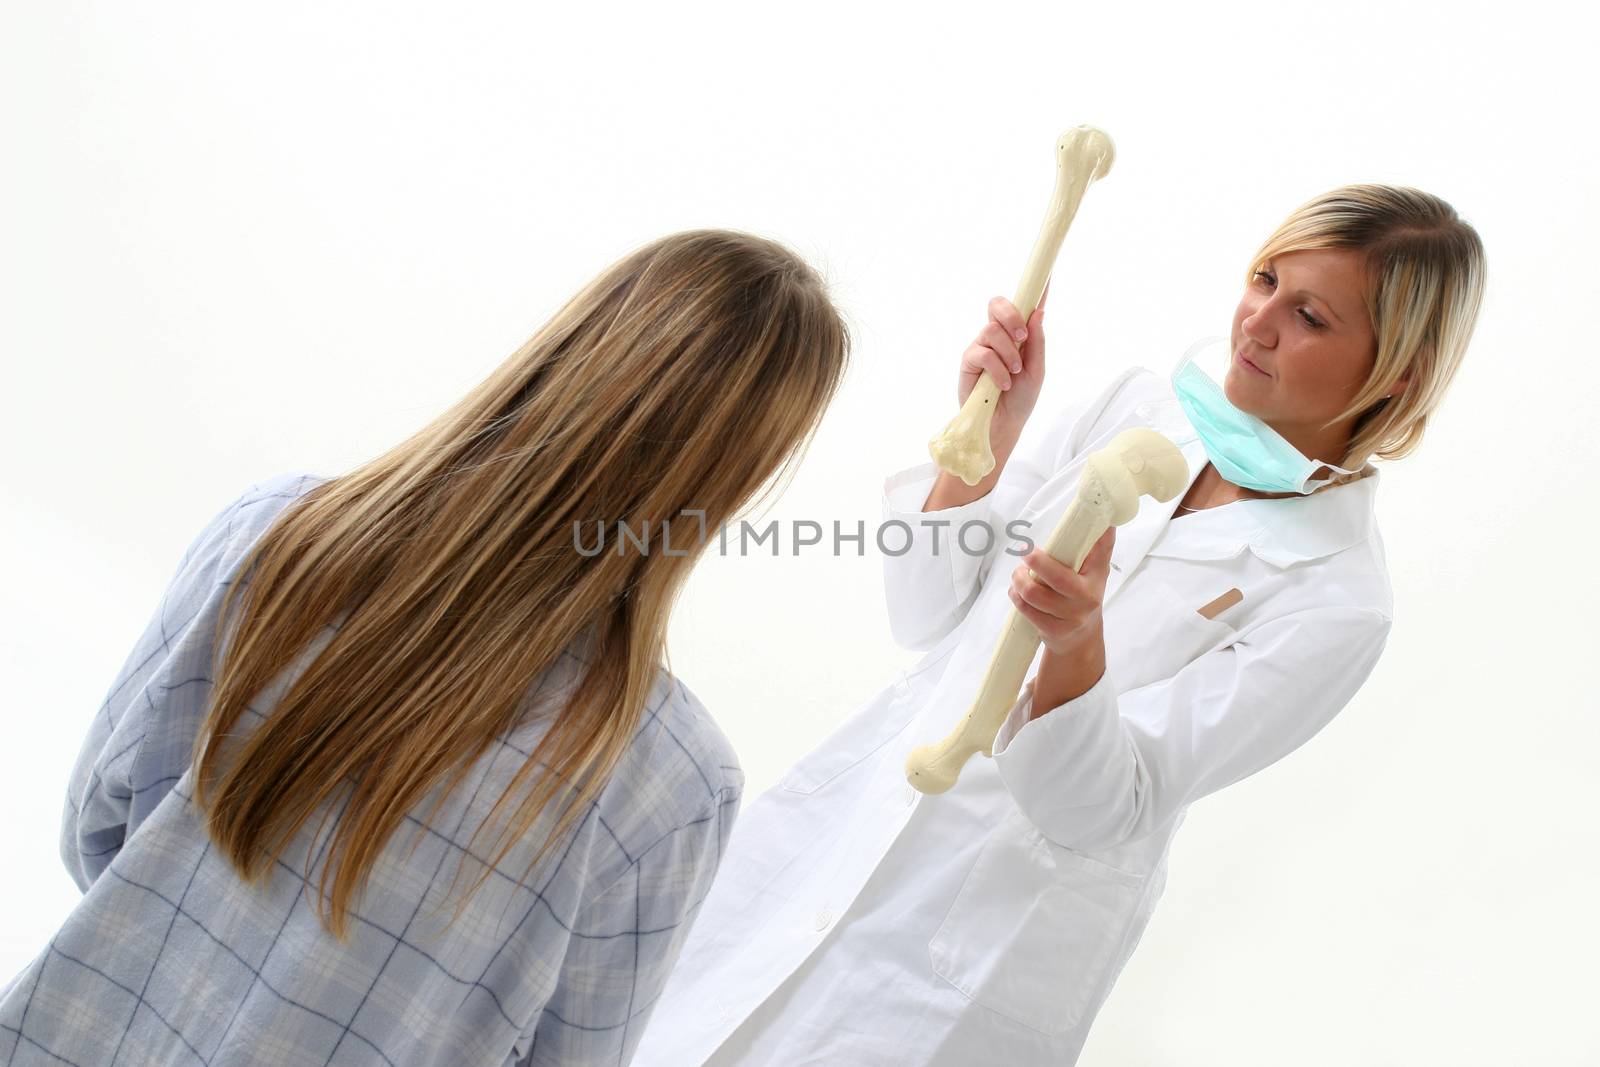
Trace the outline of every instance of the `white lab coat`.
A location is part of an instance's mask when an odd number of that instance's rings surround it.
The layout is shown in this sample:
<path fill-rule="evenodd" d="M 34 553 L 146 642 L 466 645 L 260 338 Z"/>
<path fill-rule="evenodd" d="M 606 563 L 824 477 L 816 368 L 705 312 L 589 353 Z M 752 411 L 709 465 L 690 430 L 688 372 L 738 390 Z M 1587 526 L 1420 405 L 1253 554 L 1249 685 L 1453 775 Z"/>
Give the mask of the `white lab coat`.
<path fill-rule="evenodd" d="M 1076 1061 L 1088 1028 L 1142 934 L 1165 885 L 1168 846 L 1190 803 L 1273 763 L 1320 731 L 1360 688 L 1381 654 L 1392 620 L 1392 597 L 1373 509 L 1378 473 L 1304 497 L 1239 501 L 1170 520 L 1183 493 L 1164 503 L 1143 496 L 1138 515 L 1118 528 L 1104 598 L 1105 676 L 1088 692 L 1030 722 L 1031 679 L 994 740 L 994 757 L 973 756 L 952 791 L 927 797 L 908 786 L 903 768 L 910 750 L 948 735 L 974 698 L 1011 604 L 1005 592 L 1019 557 L 1005 553 L 1012 518 L 1031 520 L 1030 540 L 1043 544 L 1077 491 L 1084 458 L 1130 425 L 1152 426 L 1182 448 L 1194 480 L 1208 460 L 1166 377 L 1134 366 L 1092 399 L 1031 425 L 993 491 L 975 502 L 931 514 L 920 512 L 937 472 L 930 462 L 899 472 L 885 481 L 884 518 L 904 521 L 917 535 L 910 552 L 883 558 L 890 622 L 896 641 L 927 655 L 858 708 L 739 816 L 721 866 L 632 1062 L 638 1067 L 868 1065 L 1070 1064 Z M 973 518 L 988 523 L 998 536 L 987 557 L 949 551 L 953 534 Z M 1196 611 L 1232 588 L 1244 598 L 1209 619 Z M 982 550 L 981 530 L 971 527 L 966 544 Z M 946 529 L 919 526 L 922 519 L 949 519 Z"/>

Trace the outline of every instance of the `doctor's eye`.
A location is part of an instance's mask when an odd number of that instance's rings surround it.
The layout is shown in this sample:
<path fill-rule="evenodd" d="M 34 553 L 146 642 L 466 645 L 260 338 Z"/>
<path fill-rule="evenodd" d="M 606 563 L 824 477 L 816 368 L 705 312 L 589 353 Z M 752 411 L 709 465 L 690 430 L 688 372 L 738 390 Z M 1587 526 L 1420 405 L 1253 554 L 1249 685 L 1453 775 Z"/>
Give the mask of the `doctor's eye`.
<path fill-rule="evenodd" d="M 1307 324 L 1314 329 L 1322 328 L 1323 324 L 1313 316 L 1308 313 L 1303 309 L 1300 309 L 1303 317 Z M 1260 271 L 1253 272 L 1253 277 L 1271 278 L 1270 272 Z M 1270 284 L 1275 284 L 1275 278 Z"/>

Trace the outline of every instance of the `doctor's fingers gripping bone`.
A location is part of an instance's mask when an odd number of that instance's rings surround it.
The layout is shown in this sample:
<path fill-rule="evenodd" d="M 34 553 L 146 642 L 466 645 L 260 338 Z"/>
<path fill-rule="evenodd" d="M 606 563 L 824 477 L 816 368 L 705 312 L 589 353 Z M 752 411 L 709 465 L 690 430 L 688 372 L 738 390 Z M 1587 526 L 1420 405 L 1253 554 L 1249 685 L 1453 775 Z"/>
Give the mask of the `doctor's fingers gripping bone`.
<path fill-rule="evenodd" d="M 1049 555 L 1078 571 L 1108 525 L 1123 525 L 1138 513 L 1141 494 L 1163 502 L 1172 499 L 1188 482 L 1188 465 L 1180 450 L 1159 432 L 1136 426 L 1119 433 L 1106 447 L 1087 456 L 1076 496 L 1045 544 Z M 927 794 L 943 793 L 955 785 L 966 762 L 975 753 L 992 756 L 992 742 L 1014 703 L 1040 643 L 1038 631 L 1014 608 L 1009 614 L 973 705 L 950 735 L 936 744 L 921 746 L 910 753 L 906 765 L 907 779 L 913 787 Z"/>
<path fill-rule="evenodd" d="M 1056 182 L 1042 228 L 1031 252 L 1014 303 L 1025 322 L 1032 314 L 1050 275 L 1060 247 L 1088 184 L 1107 175 L 1114 160 L 1114 149 L 1110 136 L 1094 126 L 1080 125 L 1063 132 L 1055 142 Z M 929 453 L 939 467 L 962 479 L 969 487 L 978 484 L 996 465 L 989 441 L 990 426 L 1000 389 L 987 372 L 980 377 L 957 416 L 929 444 Z"/>
<path fill-rule="evenodd" d="M 1043 338 L 1042 317 L 1049 288 L 1048 282 L 1044 294 L 1030 319 L 1025 320 L 1015 305 L 1003 296 L 994 296 L 987 304 L 987 320 L 961 357 L 958 384 L 958 405 L 963 404 L 983 373 L 987 371 L 1003 391 L 1015 383 L 1012 376 L 1020 373 L 1025 378 L 1041 379 L 1043 366 Z M 1035 380 L 1035 389 L 1043 382 Z"/>
<path fill-rule="evenodd" d="M 985 375 L 994 380 L 1001 391 L 993 406 L 989 434 L 990 452 L 998 454 L 1004 444 L 1008 449 L 1015 446 L 1037 402 L 1044 380 L 1046 335 L 1042 320 L 1045 308 L 1043 299 L 1025 324 L 1014 306 L 1004 296 L 995 296 L 988 303 L 988 319 L 960 358 L 956 391 L 958 407 L 962 406 Z M 1014 335 L 1019 332 L 1024 336 L 1020 341 Z"/>
<path fill-rule="evenodd" d="M 1042 642 L 1050 651 L 1063 652 L 1100 617 L 1109 568 L 1109 559 L 1115 543 L 1115 524 L 1109 524 L 1086 557 L 1083 567 L 1076 572 L 1040 547 L 1029 553 L 1013 572 L 1009 594 L 1017 609 L 1039 633 Z"/>

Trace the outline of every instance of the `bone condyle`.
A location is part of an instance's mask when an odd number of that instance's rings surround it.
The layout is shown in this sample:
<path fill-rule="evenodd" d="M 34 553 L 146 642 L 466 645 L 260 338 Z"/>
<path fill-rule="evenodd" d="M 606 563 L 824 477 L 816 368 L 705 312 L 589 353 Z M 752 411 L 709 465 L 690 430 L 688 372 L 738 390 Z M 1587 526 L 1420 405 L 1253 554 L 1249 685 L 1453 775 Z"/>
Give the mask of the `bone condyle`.
<path fill-rule="evenodd" d="M 1031 317 L 1046 286 L 1059 250 L 1089 183 L 1107 175 L 1115 158 L 1111 136 L 1091 125 L 1078 125 L 1061 134 L 1055 144 L 1056 181 L 1045 219 L 1030 255 L 1013 303 L 1026 323 Z M 981 481 L 996 465 L 990 443 L 990 426 L 1000 390 L 992 376 L 983 372 L 956 417 L 929 444 L 929 453 L 937 465 L 971 486 Z"/>

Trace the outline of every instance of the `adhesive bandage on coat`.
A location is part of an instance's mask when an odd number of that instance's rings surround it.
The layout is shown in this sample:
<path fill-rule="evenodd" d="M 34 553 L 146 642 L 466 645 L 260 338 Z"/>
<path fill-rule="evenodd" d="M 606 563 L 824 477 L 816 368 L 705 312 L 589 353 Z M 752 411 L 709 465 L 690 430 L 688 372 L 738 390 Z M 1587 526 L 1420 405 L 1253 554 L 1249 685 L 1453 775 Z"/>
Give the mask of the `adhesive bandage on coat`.
<path fill-rule="evenodd" d="M 1105 177 L 1113 164 L 1114 150 L 1110 136 L 1103 131 L 1088 125 L 1079 125 L 1060 135 L 1055 145 L 1056 181 L 1045 220 L 1033 248 L 1013 303 L 1025 323 L 1030 319 L 1045 288 L 1060 247 L 1089 182 Z M 996 466 L 990 443 L 990 428 L 1000 389 L 992 376 L 985 370 L 977 380 L 957 416 L 929 444 L 930 455 L 939 467 L 962 479 L 969 486 L 976 485 Z"/>
<path fill-rule="evenodd" d="M 1078 570 L 1108 526 L 1125 524 L 1137 514 L 1141 494 L 1163 502 L 1170 500 L 1188 484 L 1188 465 L 1181 451 L 1163 435 L 1145 427 L 1132 427 L 1119 433 L 1105 448 L 1088 455 L 1075 497 L 1044 546 L 1049 555 Z M 993 740 L 1014 703 L 1040 643 L 1038 631 L 1013 606 L 974 703 L 952 733 L 941 742 L 916 748 L 907 759 L 906 774 L 911 785 L 925 794 L 943 793 L 955 785 L 964 764 L 975 752 L 991 757 Z"/>

